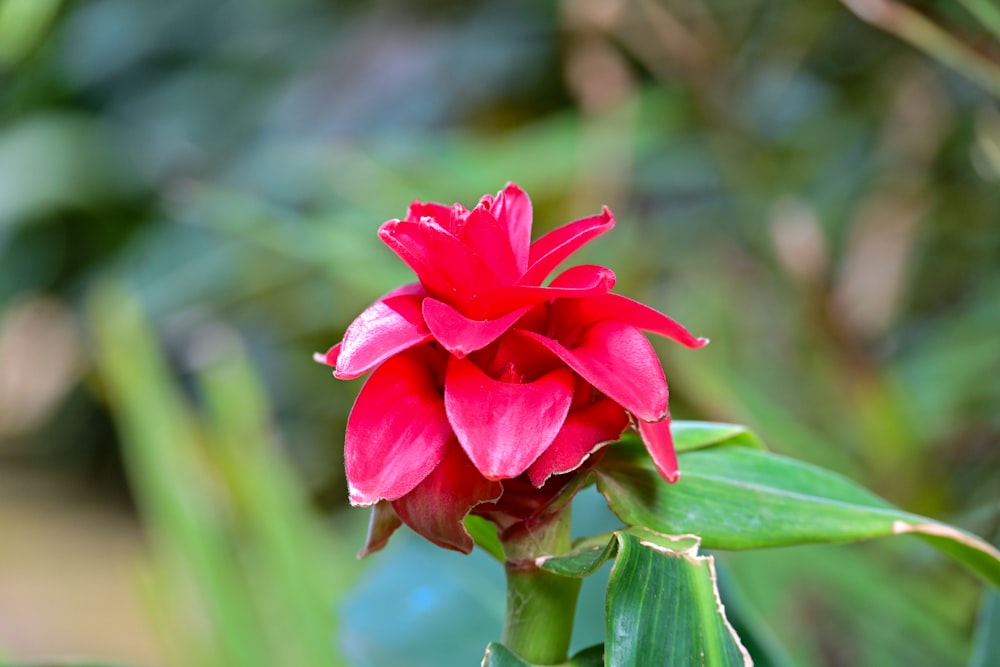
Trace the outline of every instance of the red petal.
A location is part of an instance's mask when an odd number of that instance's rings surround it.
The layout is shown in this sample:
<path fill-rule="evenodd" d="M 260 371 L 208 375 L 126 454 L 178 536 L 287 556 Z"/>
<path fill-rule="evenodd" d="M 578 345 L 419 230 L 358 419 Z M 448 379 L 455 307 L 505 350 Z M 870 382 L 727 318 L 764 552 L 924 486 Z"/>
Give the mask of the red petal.
<path fill-rule="evenodd" d="M 498 319 L 492 320 L 471 320 L 443 302 L 427 297 L 423 303 L 423 316 L 434 338 L 450 352 L 461 358 L 472 352 L 483 348 L 493 342 L 512 326 L 528 309 L 524 308 L 516 310 Z"/>
<path fill-rule="evenodd" d="M 490 208 L 501 226 L 506 230 L 518 270 L 519 275 L 523 273 L 529 265 L 529 252 L 532 223 L 532 205 L 529 197 L 520 187 L 513 183 L 508 183 L 504 190 L 499 193 Z"/>
<path fill-rule="evenodd" d="M 600 391 L 641 419 L 655 421 L 663 418 L 667 413 L 668 391 L 662 368 L 654 350 L 643 334 L 632 325 L 608 320 L 596 323 L 584 331 L 579 344 L 570 350 L 557 341 L 533 332 L 515 329 L 512 333 L 532 338 L 546 347 Z"/>
<path fill-rule="evenodd" d="M 445 299 L 451 302 L 466 303 L 478 294 L 501 284 L 490 268 L 463 243 L 444 228 L 429 218 L 424 218 L 419 222 L 391 220 L 383 224 L 379 231 L 379 236 L 417 275 L 422 283 L 432 295 Z"/>
<path fill-rule="evenodd" d="M 567 473 L 577 469 L 592 453 L 611 441 L 617 440 L 628 425 L 628 416 L 622 407 L 611 399 L 604 398 L 585 408 L 569 414 L 563 427 L 550 446 L 528 469 L 528 476 L 533 486 L 540 487 L 552 475 Z"/>
<path fill-rule="evenodd" d="M 514 283 L 521 275 L 511 248 L 506 229 L 502 228 L 492 213 L 483 206 L 477 206 L 466 219 L 458 224 L 456 236 L 490 267 L 501 283 Z"/>
<path fill-rule="evenodd" d="M 341 379 L 351 379 L 360 376 L 392 356 L 421 343 L 431 340 L 432 336 L 424 322 L 421 307 L 422 296 L 402 293 L 403 287 L 369 306 L 348 328 L 335 361 L 336 367 L 335 376 Z"/>
<path fill-rule="evenodd" d="M 536 381 L 522 384 L 501 382 L 490 378 L 470 360 L 452 357 L 449 361 L 445 384 L 445 405 L 448 417 L 463 448 L 481 473 L 491 480 L 512 478 L 524 472 L 552 442 L 565 420 L 573 397 L 574 377 L 567 369 L 559 369 L 544 375 Z"/>
<path fill-rule="evenodd" d="M 415 199 L 408 208 L 405 220 L 412 222 L 418 222 L 425 217 L 430 217 L 442 227 L 449 231 L 454 231 L 455 221 L 467 215 L 468 211 L 458 204 L 449 207 L 442 204 L 430 202 L 425 203 Z"/>
<path fill-rule="evenodd" d="M 472 508 L 481 503 L 497 500 L 503 492 L 500 482 L 490 481 L 482 476 L 455 441 L 452 440 L 442 461 L 422 482 L 409 493 L 391 504 L 396 513 L 411 529 L 439 546 L 469 553 L 474 548 L 474 542 L 464 526 L 464 520 Z"/>
<path fill-rule="evenodd" d="M 594 238 L 614 228 L 614 217 L 606 206 L 601 215 L 581 219 L 554 230 L 543 236 L 530 245 L 529 267 L 520 280 L 522 285 L 538 285 L 561 263 L 582 246 Z"/>
<path fill-rule="evenodd" d="M 695 337 L 676 321 L 654 309 L 631 299 L 617 294 L 606 294 L 578 300 L 558 302 L 557 307 L 571 313 L 570 317 L 582 323 L 587 323 L 609 319 L 625 322 L 640 329 L 666 337 L 687 347 L 694 349 L 702 347 L 710 341 L 706 338 Z"/>
<path fill-rule="evenodd" d="M 655 422 L 640 421 L 638 425 L 639 432 L 651 457 L 662 477 L 669 483 L 675 483 L 680 478 L 676 454 L 673 444 L 670 428 L 670 420 L 669 415 L 662 420 Z"/>
<path fill-rule="evenodd" d="M 370 554 L 380 550 L 386 545 L 390 537 L 402 523 L 394 511 L 392 505 L 387 501 L 379 501 L 372 508 L 367 536 L 365 545 L 358 554 L 358 558 L 363 558 Z"/>
<path fill-rule="evenodd" d="M 483 294 L 470 305 L 469 315 L 486 318 L 494 317 L 515 309 L 533 306 L 557 298 L 577 298 L 605 294 L 614 286 L 615 276 L 611 270 L 604 267 L 589 265 L 583 265 L 570 268 L 555 278 L 550 285 L 545 287 L 522 285 L 514 285 L 498 287 Z"/>
<path fill-rule="evenodd" d="M 376 369 L 361 390 L 348 420 L 345 447 L 345 463 L 351 503 L 357 505 L 369 505 L 381 499 L 394 500 L 409 492 L 437 466 L 443 456 L 446 443 L 453 435 L 435 378 L 432 353 L 426 346 L 402 353 L 388 360 Z"/>

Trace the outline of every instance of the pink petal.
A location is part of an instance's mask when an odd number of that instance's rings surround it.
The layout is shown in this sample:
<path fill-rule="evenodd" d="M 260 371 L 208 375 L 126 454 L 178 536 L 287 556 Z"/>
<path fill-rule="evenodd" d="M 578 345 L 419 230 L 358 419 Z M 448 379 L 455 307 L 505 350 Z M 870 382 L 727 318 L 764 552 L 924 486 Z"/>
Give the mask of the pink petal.
<path fill-rule="evenodd" d="M 554 230 L 543 236 L 530 245 L 529 267 L 519 282 L 525 285 L 538 285 L 561 263 L 577 250 L 591 240 L 613 228 L 615 223 L 612 213 L 606 206 L 600 215 L 581 219 Z"/>
<path fill-rule="evenodd" d="M 663 478 L 670 483 L 675 483 L 680 478 L 676 454 L 673 444 L 670 428 L 670 420 L 669 415 L 662 420 L 654 422 L 639 421 L 638 430 L 655 465 Z"/>
<path fill-rule="evenodd" d="M 388 296 L 374 303 L 361 314 L 347 329 L 338 354 L 334 359 L 336 366 L 335 376 L 340 379 L 353 379 L 365 373 L 395 354 L 431 339 L 432 335 L 423 320 L 421 309 L 422 296 L 403 293 L 398 289 Z M 327 364 L 331 360 L 328 351 Z"/>
<path fill-rule="evenodd" d="M 506 229 L 502 228 L 492 213 L 483 206 L 478 206 L 468 214 L 466 219 L 458 224 L 456 236 L 469 248 L 490 267 L 501 283 L 514 283 L 521 275 L 511 248 Z"/>
<path fill-rule="evenodd" d="M 556 298 L 577 298 L 606 294 L 615 284 L 615 275 L 611 270 L 604 267 L 589 265 L 581 265 L 568 269 L 554 279 L 550 285 L 545 287 L 521 285 L 502 286 L 484 293 L 471 303 L 467 314 L 473 317 L 490 318 L 521 308 L 533 306 Z"/>
<path fill-rule="evenodd" d="M 409 492 L 436 467 L 444 455 L 445 445 L 453 436 L 435 376 L 433 364 L 439 363 L 427 346 L 404 352 L 389 359 L 375 370 L 363 387 L 348 419 L 345 447 L 345 463 L 351 503 L 357 505 L 369 505 L 383 499 L 394 500 Z"/>
<path fill-rule="evenodd" d="M 453 357 L 449 360 L 445 384 L 445 406 L 449 420 L 463 448 L 477 468 L 487 478 L 493 480 L 512 478 L 524 472 L 553 441 L 565 420 L 573 397 L 574 377 L 567 369 L 557 369 L 532 382 L 522 384 L 501 382 L 490 378 L 470 360 Z"/>
<path fill-rule="evenodd" d="M 336 368 L 336 365 L 342 344 L 338 343 L 332 347 L 325 353 L 314 353 L 313 357 L 314 361 Z"/>
<path fill-rule="evenodd" d="M 358 558 L 363 558 L 370 554 L 380 550 L 385 546 L 391 536 L 402 523 L 389 502 L 384 500 L 376 503 L 372 508 L 365 545 L 358 554 Z"/>
<path fill-rule="evenodd" d="M 501 284 L 487 264 L 479 257 L 472 253 L 466 245 L 444 228 L 430 218 L 424 218 L 419 222 L 391 220 L 383 224 L 379 231 L 379 236 L 416 274 L 429 293 L 450 302 L 466 303 L 477 295 Z"/>
<path fill-rule="evenodd" d="M 508 183 L 504 190 L 499 193 L 493 203 L 491 209 L 501 227 L 506 230 L 511 248 L 518 268 L 518 274 L 522 274 L 527 268 L 529 264 L 529 252 L 532 223 L 532 205 L 529 197 L 520 187 L 513 183 Z"/>
<path fill-rule="evenodd" d="M 439 546 L 467 553 L 473 549 L 475 543 L 464 526 L 464 520 L 472 508 L 481 503 L 498 500 L 503 490 L 499 482 L 487 480 L 482 476 L 459 446 L 452 440 L 440 464 L 411 492 L 392 503 L 396 513 L 411 529 Z"/>
<path fill-rule="evenodd" d="M 695 337 L 676 321 L 654 309 L 624 296 L 611 293 L 572 301 L 561 301 L 557 307 L 571 313 L 570 317 L 582 323 L 609 319 L 625 322 L 640 329 L 666 337 L 687 347 L 694 349 L 702 347 L 710 341 L 706 338 Z"/>
<path fill-rule="evenodd" d="M 541 487 L 551 475 L 563 474 L 575 470 L 594 452 L 609 442 L 617 440 L 628 425 L 628 417 L 623 408 L 611 399 L 605 398 L 583 409 L 569 413 L 564 425 L 550 446 L 528 469 L 528 477 L 534 486 Z"/>
<path fill-rule="evenodd" d="M 584 331 L 579 343 L 570 350 L 557 341 L 533 332 L 515 329 L 512 333 L 530 338 L 545 346 L 600 391 L 617 402 L 640 419 L 655 421 L 663 418 L 667 413 L 668 391 L 662 368 L 654 350 L 649 342 L 639 330 L 628 324 L 608 320 L 593 324 Z"/>
<path fill-rule="evenodd" d="M 427 297 L 422 306 L 424 319 L 435 339 L 451 353 L 461 358 L 492 343 L 513 325 L 528 309 L 521 308 L 495 320 L 471 320 L 443 302 Z"/>

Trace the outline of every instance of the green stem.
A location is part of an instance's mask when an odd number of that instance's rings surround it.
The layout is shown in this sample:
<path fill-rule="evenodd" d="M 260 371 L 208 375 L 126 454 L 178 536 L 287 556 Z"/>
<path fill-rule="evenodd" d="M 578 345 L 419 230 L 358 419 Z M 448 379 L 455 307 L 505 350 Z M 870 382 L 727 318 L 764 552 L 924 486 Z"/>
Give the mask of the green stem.
<path fill-rule="evenodd" d="M 542 556 L 565 554 L 571 547 L 569 506 L 542 526 L 528 531 L 518 537 L 504 541 L 506 559 L 507 603 L 503 643 L 523 659 L 535 665 L 556 665 L 567 662 L 576 604 L 582 580 L 553 574 L 540 569 L 535 564 L 535 559 Z"/>

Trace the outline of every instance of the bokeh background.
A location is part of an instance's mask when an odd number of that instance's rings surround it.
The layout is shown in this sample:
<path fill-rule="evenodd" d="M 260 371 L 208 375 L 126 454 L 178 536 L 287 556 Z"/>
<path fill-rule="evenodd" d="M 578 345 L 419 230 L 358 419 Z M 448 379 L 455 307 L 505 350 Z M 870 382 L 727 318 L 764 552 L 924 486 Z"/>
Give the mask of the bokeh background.
<path fill-rule="evenodd" d="M 137 665 L 475 665 L 500 628 L 502 575 L 488 560 L 434 552 L 401 532 L 386 551 L 357 564 L 366 512 L 346 509 L 341 453 L 345 420 L 361 381 L 341 383 L 312 361 L 370 301 L 408 278 L 407 270 L 375 237 L 377 226 L 416 199 L 471 204 L 513 179 L 532 195 L 538 233 L 610 205 L 619 227 L 587 249 L 586 258 L 616 270 L 619 290 L 670 313 L 713 343 L 697 353 L 661 344 L 676 417 L 735 421 L 753 426 L 774 450 L 842 472 L 899 505 L 996 539 L 1000 525 L 1000 18 L 990 1 L 922 0 L 906 7 L 875 0 L 640 0 L 337 2 L 318 0 L 0 0 L 0 655 L 15 660 L 85 657 Z M 902 538 L 870 544 L 721 555 L 727 607 L 752 638 L 760 665 L 958 665 L 985 658 L 1000 635 L 974 637 L 981 586 L 917 542 Z M 600 587 L 585 593 L 581 624 L 600 633 Z M 599 507 L 578 515 L 599 524 Z"/>

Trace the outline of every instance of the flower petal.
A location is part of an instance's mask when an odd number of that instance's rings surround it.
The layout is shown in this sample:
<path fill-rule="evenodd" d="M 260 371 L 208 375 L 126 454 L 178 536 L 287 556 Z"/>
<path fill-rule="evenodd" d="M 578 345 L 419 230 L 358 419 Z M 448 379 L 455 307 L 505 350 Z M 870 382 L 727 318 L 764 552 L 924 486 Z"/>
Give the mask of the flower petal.
<path fill-rule="evenodd" d="M 431 339 L 433 335 L 424 323 L 421 307 L 422 296 L 403 293 L 397 290 L 368 307 L 347 329 L 338 354 L 334 359 L 336 366 L 335 376 L 340 379 L 350 379 L 359 377 L 395 354 Z M 330 360 L 330 352 L 327 352 L 327 364 Z"/>
<path fill-rule="evenodd" d="M 544 375 L 534 382 L 522 383 L 501 382 L 488 377 L 472 360 L 453 357 L 449 359 L 445 383 L 445 406 L 449 420 L 463 448 L 478 470 L 487 478 L 493 480 L 512 478 L 524 472 L 553 441 L 565 420 L 573 398 L 574 376 L 566 369 L 558 369 Z"/>
<path fill-rule="evenodd" d="M 414 271 L 429 293 L 450 302 L 466 303 L 479 294 L 501 284 L 490 268 L 461 241 L 431 218 L 422 218 L 419 222 L 390 220 L 383 224 L 379 231 L 379 237 L 391 249 Z"/>
<path fill-rule="evenodd" d="M 555 278 L 549 286 L 512 285 L 499 287 L 484 293 L 469 306 L 469 315 L 486 319 L 493 318 L 516 309 L 533 306 L 555 298 L 577 298 L 606 294 L 614 287 L 615 275 L 611 270 L 604 267 L 592 265 L 580 265 L 568 269 Z"/>
<path fill-rule="evenodd" d="M 613 228 L 615 223 L 613 213 L 605 206 L 601 215 L 581 219 L 558 228 L 543 236 L 530 245 L 529 267 L 519 282 L 525 285 L 539 285 L 561 263 L 586 243 Z"/>
<path fill-rule="evenodd" d="M 342 343 L 338 343 L 333 346 L 325 353 L 314 353 L 313 358 L 317 363 L 321 363 L 331 367 L 336 368 L 336 364 L 338 359 Z"/>
<path fill-rule="evenodd" d="M 650 307 L 621 295 L 611 293 L 583 299 L 559 302 L 556 307 L 567 311 L 568 316 L 580 322 L 592 322 L 609 319 L 625 322 L 637 328 L 666 337 L 689 348 L 696 349 L 708 344 L 708 339 L 694 336 L 683 326 L 671 318 Z"/>
<path fill-rule="evenodd" d="M 650 343 L 640 331 L 631 325 L 610 320 L 594 323 L 584 331 L 578 344 L 570 350 L 557 341 L 533 332 L 515 329 L 511 333 L 533 339 L 547 348 L 601 392 L 617 402 L 640 419 L 656 422 L 667 414 L 668 389 L 660 362 Z"/>
<path fill-rule="evenodd" d="M 377 368 L 362 388 L 348 419 L 345 447 L 345 463 L 351 503 L 357 505 L 370 505 L 381 499 L 395 500 L 413 489 L 438 465 L 444 455 L 445 445 L 453 435 L 435 377 L 434 364 L 441 364 L 427 345 L 395 355 Z"/>
<path fill-rule="evenodd" d="M 474 320 L 467 318 L 446 303 L 427 297 L 422 306 L 424 319 L 434 338 L 450 352 L 460 358 L 485 347 L 497 339 L 513 325 L 529 308 L 521 308 L 494 320 Z"/>
<path fill-rule="evenodd" d="M 653 423 L 642 421 L 638 422 L 638 430 L 655 465 L 663 478 L 669 483 L 676 483 L 680 476 L 676 454 L 673 444 L 670 428 L 670 420 L 669 415 L 663 419 Z"/>
<path fill-rule="evenodd" d="M 358 554 L 358 558 L 363 558 L 383 548 L 397 528 L 403 524 L 396 514 L 390 502 L 382 500 L 373 505 L 365 545 Z"/>
<path fill-rule="evenodd" d="M 484 206 L 480 205 L 471 211 L 465 220 L 460 222 L 457 226 L 456 236 L 477 256 L 487 264 L 502 284 L 515 283 L 521 275 L 514 257 L 506 230 L 502 228 L 493 214 Z"/>
<path fill-rule="evenodd" d="M 570 413 L 559 433 L 548 448 L 528 469 L 527 474 L 532 484 L 540 488 L 550 476 L 570 472 L 577 469 L 591 454 L 609 442 L 617 440 L 628 425 L 628 417 L 624 409 L 612 399 L 603 398 L 588 407 Z"/>
<path fill-rule="evenodd" d="M 422 202 L 415 199 L 408 208 L 405 220 L 412 222 L 418 222 L 423 218 L 427 217 L 431 218 L 443 228 L 450 232 L 454 232 L 456 221 L 463 219 L 469 212 L 459 204 L 455 204 L 449 207 L 442 204 L 431 202 Z"/>
<path fill-rule="evenodd" d="M 520 187 L 513 183 L 508 183 L 504 189 L 496 197 L 491 207 L 493 213 L 502 228 L 506 230 L 509 241 L 509 245 L 513 253 L 518 270 L 518 274 L 523 274 L 529 265 L 529 253 L 532 223 L 532 205 L 529 197 Z"/>
<path fill-rule="evenodd" d="M 416 488 L 391 504 L 400 519 L 416 532 L 439 546 L 467 553 L 473 549 L 474 542 L 464 525 L 464 520 L 472 508 L 481 503 L 498 500 L 503 491 L 501 483 L 484 479 L 457 443 L 452 439 L 441 462 Z"/>

